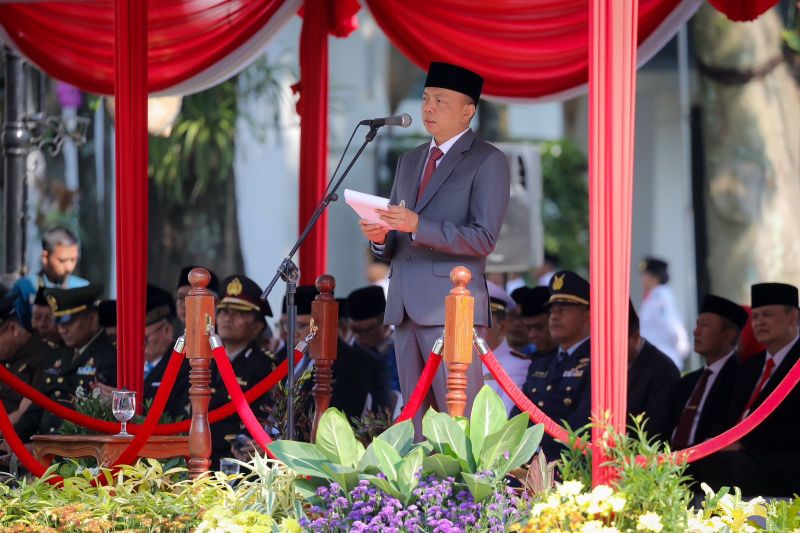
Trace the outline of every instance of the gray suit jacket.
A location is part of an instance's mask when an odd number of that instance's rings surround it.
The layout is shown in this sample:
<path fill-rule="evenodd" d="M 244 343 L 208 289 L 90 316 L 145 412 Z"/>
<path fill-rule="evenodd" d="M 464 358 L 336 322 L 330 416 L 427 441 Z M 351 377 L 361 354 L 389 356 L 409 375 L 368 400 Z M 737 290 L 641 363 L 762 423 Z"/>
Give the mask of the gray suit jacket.
<path fill-rule="evenodd" d="M 505 217 L 510 193 L 510 173 L 506 157 L 500 150 L 478 138 L 470 129 L 458 140 L 441 160 L 418 205 L 416 197 L 430 144 L 426 143 L 402 155 L 399 160 L 390 199 L 392 204 L 399 204 L 401 200 L 419 215 L 419 228 L 413 241 L 410 234 L 391 231 L 387 236 L 382 253 L 373 247 L 379 257 L 391 260 L 390 281 L 385 317 L 385 324 L 400 325 L 406 313 L 414 323 L 425 326 L 444 325 L 444 300 L 452 287 L 449 277 L 451 269 L 462 264 L 472 272 L 472 280 L 468 287 L 475 299 L 475 325 L 489 326 L 490 318 L 485 273 L 486 256 L 493 251 Z"/>

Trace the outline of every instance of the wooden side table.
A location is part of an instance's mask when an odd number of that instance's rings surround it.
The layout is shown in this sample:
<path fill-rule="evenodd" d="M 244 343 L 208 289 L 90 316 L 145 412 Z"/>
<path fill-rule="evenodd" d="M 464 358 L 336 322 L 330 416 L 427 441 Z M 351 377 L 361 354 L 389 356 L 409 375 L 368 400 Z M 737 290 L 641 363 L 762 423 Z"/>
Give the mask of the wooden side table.
<path fill-rule="evenodd" d="M 36 435 L 31 438 L 34 455 L 46 467 L 50 467 L 55 457 L 75 458 L 82 457 L 94 457 L 97 461 L 98 466 L 107 467 L 113 464 L 132 440 L 132 438 L 118 437 L 110 435 Z M 164 459 L 176 457 L 184 457 L 189 460 L 189 436 L 151 436 L 136 456 L 142 458 Z"/>

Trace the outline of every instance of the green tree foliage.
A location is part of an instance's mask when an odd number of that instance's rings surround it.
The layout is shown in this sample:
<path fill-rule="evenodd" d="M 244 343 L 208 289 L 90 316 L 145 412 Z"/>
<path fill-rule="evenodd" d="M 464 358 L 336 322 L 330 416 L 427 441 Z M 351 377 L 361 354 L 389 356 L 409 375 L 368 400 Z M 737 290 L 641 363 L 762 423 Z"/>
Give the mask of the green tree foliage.
<path fill-rule="evenodd" d="M 562 268 L 580 271 L 588 270 L 589 236 L 588 182 L 586 177 L 587 161 L 585 154 L 572 142 L 566 139 L 542 142 L 543 203 L 542 208 L 545 239 L 545 250 L 560 255 Z"/>

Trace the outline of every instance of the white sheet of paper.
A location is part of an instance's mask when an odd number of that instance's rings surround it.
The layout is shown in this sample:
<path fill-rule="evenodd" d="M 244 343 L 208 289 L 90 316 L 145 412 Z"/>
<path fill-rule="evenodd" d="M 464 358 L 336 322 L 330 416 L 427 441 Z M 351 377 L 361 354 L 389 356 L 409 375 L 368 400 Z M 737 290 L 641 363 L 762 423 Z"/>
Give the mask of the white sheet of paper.
<path fill-rule="evenodd" d="M 379 218 L 376 209 L 387 209 L 389 203 L 389 199 L 356 191 L 345 188 L 344 195 L 345 202 L 357 213 L 360 218 L 365 220 L 370 223 L 379 224 L 389 229 L 388 224 Z"/>

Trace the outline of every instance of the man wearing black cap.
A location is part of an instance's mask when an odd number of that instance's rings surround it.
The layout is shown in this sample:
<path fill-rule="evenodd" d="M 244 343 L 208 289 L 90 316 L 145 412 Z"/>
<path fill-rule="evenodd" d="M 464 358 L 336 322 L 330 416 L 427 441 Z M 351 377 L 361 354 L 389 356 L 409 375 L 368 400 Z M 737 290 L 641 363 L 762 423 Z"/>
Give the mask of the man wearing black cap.
<path fill-rule="evenodd" d="M 0 362 L 8 370 L 27 384 L 39 387 L 39 382 L 54 353 L 53 349 L 46 344 L 38 335 L 31 333 L 23 327 L 15 311 L 15 297 L 0 298 Z M 30 406 L 30 402 L 4 383 L 0 383 L 0 398 L 13 423 L 17 421 L 25 410 Z"/>
<path fill-rule="evenodd" d="M 185 323 L 185 299 L 191 289 L 191 286 L 188 280 L 189 273 L 195 268 L 206 268 L 211 277 L 207 288 L 217 300 L 220 294 L 220 285 L 219 280 L 215 273 L 206 267 L 188 266 L 184 266 L 179 274 L 175 294 L 175 301 L 178 324 L 182 328 Z"/>
<path fill-rule="evenodd" d="M 435 62 L 430 65 L 423 94 L 422 115 L 424 126 L 433 139 L 402 155 L 398 162 L 389 208 L 377 211 L 389 228 L 361 221 L 361 228 L 377 256 L 391 261 L 390 280 L 385 322 L 396 327 L 395 336 L 401 385 L 407 401 L 418 381 L 432 346 L 441 334 L 444 321 L 444 300 L 452 286 L 448 276 L 454 267 L 461 265 L 471 269 L 472 280 L 468 287 L 475 298 L 475 325 L 482 328 L 490 324 L 488 297 L 485 279 L 485 257 L 493 251 L 505 216 L 510 194 L 510 176 L 506 156 L 496 148 L 475 136 L 469 126 L 482 90 L 483 79 L 476 73 L 452 64 Z M 476 357 L 468 372 L 468 409 L 482 382 L 481 362 Z M 446 380 L 442 369 L 432 384 L 438 410 L 446 410 Z M 427 408 L 423 405 L 414 421 L 419 435 L 421 430 L 421 416 Z"/>
<path fill-rule="evenodd" d="M 589 423 L 591 404 L 589 283 L 575 272 L 561 271 L 553 275 L 549 288 L 549 328 L 551 337 L 559 348 L 545 357 L 533 361 L 530 366 L 524 392 L 545 414 L 557 421 L 565 420 L 573 429 Z M 561 446 L 546 434 L 542 441 L 542 448 L 549 461 L 559 458 Z"/>
<path fill-rule="evenodd" d="M 51 348 L 55 348 L 63 346 L 63 340 L 59 334 L 53 312 L 44 297 L 45 287 L 40 287 L 37 292 L 32 306 L 31 317 L 31 324 L 32 330 L 38 334 Z"/>
<path fill-rule="evenodd" d="M 651 257 L 647 257 L 640 262 L 639 266 L 644 294 L 640 309 L 640 324 L 641 334 L 650 342 L 671 359 L 679 370 L 683 368 L 684 360 L 689 354 L 690 346 L 687 332 L 679 312 L 673 292 L 669 285 L 668 264 L 663 260 Z"/>
<path fill-rule="evenodd" d="M 689 471 L 698 481 L 706 481 L 714 490 L 723 485 L 740 487 L 745 495 L 761 495 L 791 497 L 797 490 L 797 481 L 800 477 L 800 448 L 797 443 L 800 438 L 800 389 L 796 387 L 766 419 L 747 435 L 723 450 L 692 464 Z M 791 285 L 780 283 L 759 283 L 751 287 L 753 329 L 757 340 L 767 347 L 766 352 L 755 356 L 741 364 L 733 387 L 734 395 L 729 405 L 736 422 L 744 419 L 759 407 L 785 377 L 800 357 L 800 345 L 798 333 L 798 289 Z"/>
<path fill-rule="evenodd" d="M 506 340 L 506 334 L 509 329 L 509 323 L 508 314 L 510 310 L 515 310 L 517 304 L 500 286 L 492 282 L 488 282 L 492 323 L 491 327 L 487 331 L 485 340 L 503 369 L 518 387 L 523 385 L 526 375 L 530 360 L 526 355 L 511 348 Z M 486 367 L 483 367 L 484 382 L 498 394 L 506 407 L 506 412 L 510 412 L 514 406 L 514 402 L 503 390 Z"/>
<path fill-rule="evenodd" d="M 734 302 L 715 295 L 707 295 L 702 303 L 694 331 L 694 350 L 705 359 L 704 367 L 682 377 L 674 389 L 672 404 L 672 422 L 670 431 L 671 447 L 675 450 L 683 449 L 711 438 L 733 426 L 736 421 L 729 413 L 729 406 L 734 392 L 735 378 L 739 366 L 736 350 L 741 332 L 748 319 L 747 312 Z"/>
<path fill-rule="evenodd" d="M 520 320 L 528 335 L 528 345 L 522 352 L 532 360 L 542 357 L 556 348 L 549 331 L 549 306 L 550 292 L 547 286 L 537 286 L 526 291 L 521 297 L 519 306 L 520 310 Z"/>
<path fill-rule="evenodd" d="M 95 303 L 103 291 L 103 285 L 89 285 L 84 287 L 72 289 L 47 289 L 44 296 L 52 309 L 58 325 L 58 330 L 65 344 L 49 367 L 44 370 L 44 383 L 42 392 L 54 400 L 66 402 L 75 395 L 77 387 L 89 388 L 96 382 L 111 386 L 116 386 L 116 350 L 99 324 Z M 15 426 L 22 439 L 27 440 L 35 433 L 53 434 L 57 432 L 64 420 L 34 405 L 28 409 Z"/>
<path fill-rule="evenodd" d="M 649 437 L 666 438 L 670 429 L 671 400 L 673 389 L 680 378 L 680 373 L 671 360 L 664 354 L 640 335 L 639 318 L 630 302 L 628 325 L 628 374 L 627 409 L 629 416 L 643 415 L 643 426 Z M 632 423 L 629 417 L 628 424 Z"/>
<path fill-rule="evenodd" d="M 144 402 L 152 402 L 160 386 L 170 359 L 176 338 L 173 322 L 175 315 L 175 307 L 172 296 L 167 291 L 152 285 L 148 285 L 147 290 L 145 325 L 144 370 Z M 182 419 L 188 416 L 189 364 L 185 360 L 177 377 L 164 411 L 175 419 Z"/>
<path fill-rule="evenodd" d="M 265 317 L 272 317 L 272 311 L 268 303 L 259 299 L 262 291 L 256 282 L 238 273 L 225 279 L 221 282 L 222 298 L 217 307 L 217 332 L 223 342 L 240 386 L 245 392 L 265 378 L 275 367 L 277 363 L 274 355 L 264 351 L 259 341 L 262 331 L 266 326 Z M 242 424 L 239 416 L 235 414 L 211 426 L 212 436 L 212 459 L 215 463 L 231 449 L 225 440 L 241 432 Z M 213 365 L 211 382 L 211 400 L 209 409 L 213 410 L 230 401 L 230 396 L 223 382 L 216 365 Z M 267 395 L 251 403 L 251 407 L 256 415 L 260 414 L 267 402 Z"/>
<path fill-rule="evenodd" d="M 337 359 L 332 367 L 333 387 L 331 406 L 340 409 L 349 417 L 359 417 L 363 413 L 368 393 L 372 399 L 372 409 L 375 413 L 391 406 L 389 374 L 385 358 L 377 356 L 358 347 L 348 345 L 339 337 L 337 345 Z M 294 344 L 309 334 L 312 317 L 312 303 L 319 293 L 314 285 L 297 286 L 295 301 L 297 309 L 297 325 L 295 341 L 291 343 L 286 339 L 286 323 L 287 317 L 284 297 L 283 314 L 281 321 L 281 334 L 287 344 Z M 285 347 L 283 353 L 278 355 L 280 360 L 285 356 Z"/>
<path fill-rule="evenodd" d="M 97 306 L 98 312 L 99 324 L 105 331 L 114 346 L 117 347 L 117 301 L 114 299 L 107 299 L 99 302 Z"/>
<path fill-rule="evenodd" d="M 346 300 L 346 306 L 349 316 L 349 331 L 352 335 L 354 340 L 353 345 L 370 353 L 377 358 L 385 361 L 390 376 L 392 390 L 401 392 L 398 374 L 392 328 L 384 324 L 384 314 L 386 303 L 384 288 L 374 285 L 352 291 Z"/>

